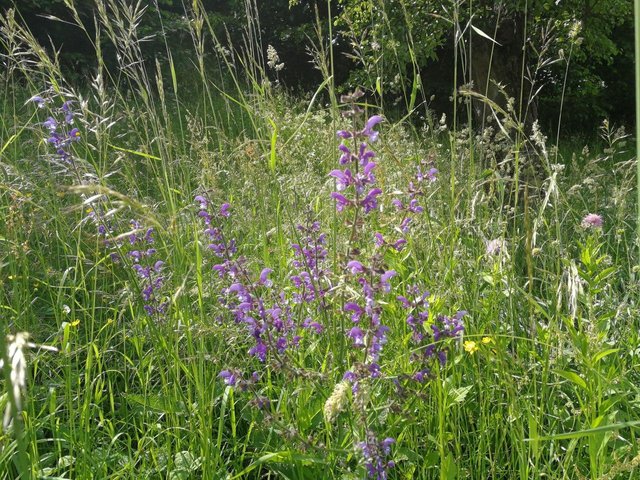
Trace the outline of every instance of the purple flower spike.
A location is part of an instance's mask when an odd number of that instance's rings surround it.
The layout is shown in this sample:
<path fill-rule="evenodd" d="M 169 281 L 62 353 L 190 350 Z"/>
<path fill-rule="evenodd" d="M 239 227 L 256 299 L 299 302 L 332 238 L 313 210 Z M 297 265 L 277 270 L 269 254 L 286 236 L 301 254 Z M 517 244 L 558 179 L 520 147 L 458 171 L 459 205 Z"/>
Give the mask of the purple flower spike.
<path fill-rule="evenodd" d="M 387 461 L 387 457 L 391 454 L 391 445 L 396 441 L 392 438 L 386 438 L 382 441 L 378 441 L 373 432 L 367 432 L 366 440 L 358 443 L 357 446 L 361 451 L 364 465 L 368 478 L 379 480 L 388 480 L 388 474 L 387 470 L 396 466 L 392 459 Z"/>
<path fill-rule="evenodd" d="M 338 138 L 347 139 L 354 137 L 352 136 L 354 135 L 350 132 L 345 130 L 339 130 L 337 133 Z"/>

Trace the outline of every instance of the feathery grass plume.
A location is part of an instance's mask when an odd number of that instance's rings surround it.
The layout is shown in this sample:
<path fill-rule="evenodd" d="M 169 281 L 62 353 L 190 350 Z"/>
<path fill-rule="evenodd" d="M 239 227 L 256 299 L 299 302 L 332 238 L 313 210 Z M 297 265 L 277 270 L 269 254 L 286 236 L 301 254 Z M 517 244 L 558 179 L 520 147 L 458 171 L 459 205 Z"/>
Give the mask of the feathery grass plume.
<path fill-rule="evenodd" d="M 337 417 L 345 408 L 348 401 L 348 393 L 351 388 L 350 382 L 344 380 L 336 384 L 333 391 L 324 404 L 323 412 L 326 423 L 333 423 Z"/>
<path fill-rule="evenodd" d="M 0 370 L 8 368 L 9 392 L 9 401 L 5 409 L 3 420 L 3 429 L 6 431 L 20 415 L 23 409 L 23 403 L 22 399 L 26 389 L 26 377 L 27 363 L 25 353 L 26 348 L 36 348 L 56 352 L 58 351 L 55 347 L 38 345 L 28 341 L 30 335 L 26 332 L 20 332 L 14 335 L 8 335 L 6 338 L 6 347 L 7 345 L 6 357 L 0 357 Z"/>
<path fill-rule="evenodd" d="M 21 332 L 7 337 L 7 364 L 10 370 L 9 379 L 9 401 L 5 410 L 3 420 L 3 429 L 7 430 L 22 411 L 22 396 L 26 387 L 26 360 L 24 350 L 27 347 L 29 335 L 28 333 Z M 0 358 L 0 368 L 5 368 L 5 358 Z"/>

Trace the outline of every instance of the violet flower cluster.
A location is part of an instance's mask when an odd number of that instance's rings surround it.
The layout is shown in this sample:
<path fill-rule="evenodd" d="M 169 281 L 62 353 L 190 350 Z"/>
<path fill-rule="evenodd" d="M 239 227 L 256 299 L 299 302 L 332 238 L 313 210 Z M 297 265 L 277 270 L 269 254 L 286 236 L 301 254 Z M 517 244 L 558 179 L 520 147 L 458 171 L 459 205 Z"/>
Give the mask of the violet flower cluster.
<path fill-rule="evenodd" d="M 352 131 L 340 130 L 337 134 L 343 141 L 339 148 L 342 153 L 339 161 L 341 165 L 350 166 L 343 170 L 335 169 L 328 174 L 336 179 L 337 192 L 332 192 L 331 196 L 336 202 L 336 209 L 342 212 L 345 208 L 354 206 L 363 209 L 366 214 L 377 208 L 378 204 L 377 198 L 383 191 L 379 188 L 372 188 L 376 180 L 373 171 L 376 167 L 376 163 L 371 160 L 376 156 L 366 142 L 360 140 L 367 139 L 371 144 L 377 140 L 379 133 L 374 130 L 375 126 L 384 120 L 381 115 L 374 115 L 368 119 L 364 128 L 359 131 Z M 355 151 L 348 147 L 344 142 L 349 139 L 353 139 Z"/>
<path fill-rule="evenodd" d="M 132 263 L 132 268 L 140 281 L 141 289 L 141 293 L 144 303 L 144 310 L 151 316 L 161 316 L 167 313 L 168 302 L 162 291 L 166 280 L 163 270 L 165 263 L 163 260 L 157 259 L 157 250 L 153 246 L 155 242 L 153 237 L 154 229 L 150 228 L 144 229 L 140 223 L 132 219 L 130 223 L 134 230 L 128 237 L 128 241 L 132 249 L 128 251 L 127 255 Z"/>
<path fill-rule="evenodd" d="M 391 445 L 395 444 L 395 439 L 388 437 L 380 441 L 376 437 L 374 432 L 368 431 L 366 436 L 366 440 L 358 443 L 357 446 L 363 457 L 365 467 L 367 471 L 368 477 L 378 480 L 385 480 L 389 477 L 387 471 L 395 466 L 394 460 L 387 460 L 391 453 Z"/>
<path fill-rule="evenodd" d="M 360 381 L 365 378 L 379 378 L 381 374 L 379 360 L 382 349 L 387 340 L 388 327 L 381 323 L 381 308 L 376 301 L 377 294 L 390 292 L 391 288 L 390 279 L 397 275 L 393 269 L 379 275 L 371 269 L 367 268 L 360 261 L 352 260 L 347 265 L 349 272 L 356 277 L 363 291 L 364 305 L 360 305 L 356 302 L 347 302 L 344 306 L 344 312 L 349 315 L 353 325 L 346 335 L 351 339 L 353 348 L 364 350 L 363 361 L 356 364 L 352 370 L 345 372 L 343 379 L 351 382 L 354 393 L 358 391 Z M 370 283 L 366 278 L 375 279 Z"/>
<path fill-rule="evenodd" d="M 396 297 L 407 312 L 406 322 L 412 332 L 412 342 L 420 352 L 412 355 L 411 360 L 419 365 L 419 370 L 413 375 L 413 379 L 422 383 L 431 377 L 431 365 L 435 358 L 443 367 L 447 362 L 448 339 L 459 339 L 464 331 L 464 326 L 462 319 L 467 312 L 459 311 L 452 317 L 438 315 L 433 323 L 429 324 L 429 305 L 428 298 L 430 294 L 417 286 L 412 286 L 407 289 L 409 295 Z"/>
<path fill-rule="evenodd" d="M 218 300 L 231 315 L 235 324 L 243 326 L 244 332 L 248 334 L 250 346 L 248 354 L 263 363 L 271 356 L 275 360 L 283 360 L 279 358 L 288 350 L 297 347 L 301 339 L 300 330 L 304 325 L 300 326 L 294 319 L 294 314 L 290 300 L 283 291 L 277 291 L 270 277 L 272 269 L 264 267 L 256 280 L 244 258 L 237 256 L 237 248 L 235 239 L 226 237 L 226 223 L 230 217 L 230 205 L 226 202 L 214 212 L 211 211 L 209 201 L 201 195 L 195 198 L 200 208 L 198 215 L 205 224 L 204 234 L 210 243 L 209 248 L 221 262 L 214 265 L 213 270 L 217 272 L 217 277 L 225 282 L 221 288 Z M 240 373 L 228 374 L 232 370 L 223 370 L 220 375 L 228 385 L 235 385 L 241 377 Z"/>
<path fill-rule="evenodd" d="M 408 197 L 404 202 L 399 198 L 394 198 L 391 202 L 398 212 L 402 213 L 402 219 L 399 226 L 399 231 L 404 235 L 394 241 L 390 241 L 384 238 L 381 233 L 375 233 L 374 238 L 376 247 L 390 247 L 397 251 L 401 251 L 407 242 L 405 236 L 408 232 L 415 216 L 424 212 L 424 208 L 420 203 L 419 198 L 425 195 L 426 187 L 437 179 L 438 170 L 433 167 L 429 167 L 424 161 L 417 167 L 417 172 L 413 180 L 409 182 L 408 191 Z"/>
<path fill-rule="evenodd" d="M 299 235 L 299 243 L 290 244 L 295 254 L 292 265 L 296 271 L 290 278 L 296 291 L 293 296 L 294 303 L 307 304 L 317 301 L 320 308 L 326 308 L 325 297 L 331 286 L 330 275 L 330 270 L 327 264 L 328 255 L 326 234 L 321 231 L 319 222 L 309 220 L 305 225 L 299 224 L 297 228 Z"/>
<path fill-rule="evenodd" d="M 73 127 L 75 114 L 72 108 L 72 101 L 68 100 L 63 103 L 59 109 L 54 110 L 54 116 L 50 116 L 41 124 L 48 131 L 46 141 L 54 147 L 57 157 L 65 163 L 70 163 L 72 159 L 72 155 L 70 149 L 72 144 L 80 140 L 81 135 L 80 131 L 77 127 Z M 36 104 L 39 108 L 43 108 L 49 101 L 40 96 L 34 96 L 29 100 Z"/>
<path fill-rule="evenodd" d="M 155 242 L 153 228 L 144 228 L 140 222 L 132 219 L 128 222 L 131 229 L 129 233 L 112 238 L 113 230 L 112 225 L 102 221 L 98 221 L 98 233 L 103 236 L 105 245 L 114 249 L 110 255 L 111 261 L 116 264 L 123 263 L 129 263 L 138 280 L 144 309 L 148 315 L 158 318 L 164 316 L 167 312 L 169 304 L 168 298 L 164 291 L 166 282 L 165 261 L 159 259 L 157 250 L 154 246 Z"/>
<path fill-rule="evenodd" d="M 205 227 L 204 232 L 208 242 L 207 248 L 212 251 L 221 263 L 214 264 L 213 269 L 217 272 L 219 277 L 222 278 L 226 276 L 237 277 L 240 273 L 239 268 L 243 261 L 234 257 L 237 251 L 237 244 L 234 238 L 226 239 L 224 226 L 230 217 L 230 204 L 225 202 L 215 211 L 210 211 L 210 206 L 209 202 L 205 197 L 198 195 L 194 199 L 199 205 L 198 215 L 203 222 Z"/>

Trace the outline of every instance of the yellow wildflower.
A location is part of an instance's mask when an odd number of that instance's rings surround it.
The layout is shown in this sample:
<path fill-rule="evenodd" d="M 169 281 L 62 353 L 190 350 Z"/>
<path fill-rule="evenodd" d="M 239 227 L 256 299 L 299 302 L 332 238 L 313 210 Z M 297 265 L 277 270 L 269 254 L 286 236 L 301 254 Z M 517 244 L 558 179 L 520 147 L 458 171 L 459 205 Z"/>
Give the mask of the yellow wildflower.
<path fill-rule="evenodd" d="M 479 348 L 476 342 L 474 341 L 465 341 L 463 346 L 464 346 L 465 351 L 469 352 L 471 354 L 475 353 Z"/>

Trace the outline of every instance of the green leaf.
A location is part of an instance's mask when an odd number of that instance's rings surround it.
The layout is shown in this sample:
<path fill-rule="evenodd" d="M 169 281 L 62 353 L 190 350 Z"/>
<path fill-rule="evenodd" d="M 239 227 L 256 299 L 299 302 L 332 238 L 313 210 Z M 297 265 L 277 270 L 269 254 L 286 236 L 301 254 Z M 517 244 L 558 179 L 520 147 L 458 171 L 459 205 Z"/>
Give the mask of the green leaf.
<path fill-rule="evenodd" d="M 201 459 L 188 451 L 180 451 L 175 454 L 174 459 L 174 464 L 177 469 L 185 470 L 190 471 L 194 471 L 201 467 Z"/>
<path fill-rule="evenodd" d="M 617 352 L 621 349 L 619 348 L 610 348 L 612 349 L 607 349 L 600 352 L 594 355 L 592 362 L 595 364 L 597 363 L 604 358 L 609 355 Z"/>
<path fill-rule="evenodd" d="M 319 464 L 323 464 L 327 463 L 324 459 L 287 450 L 284 451 L 267 453 L 259 458 L 253 463 L 239 473 L 233 476 L 230 480 L 241 478 L 245 478 L 247 474 L 263 464 L 268 463 L 296 462 L 308 465 L 314 463 Z"/>
<path fill-rule="evenodd" d="M 17 134 L 14 134 L 7 140 L 0 150 L 0 155 L 4 152 L 15 139 L 19 137 L 18 136 Z"/>
<path fill-rule="evenodd" d="M 450 405 L 458 404 L 463 402 L 472 388 L 474 386 L 470 385 L 470 386 L 456 388 L 449 391 Z"/>
<path fill-rule="evenodd" d="M 142 152 L 124 148 L 109 144 L 110 147 L 116 150 L 126 152 L 135 155 L 154 160 L 161 160 L 161 158 L 156 156 L 152 155 Z"/>
<path fill-rule="evenodd" d="M 587 382 L 576 373 L 571 371 L 557 370 L 556 369 L 555 373 L 560 376 L 568 380 L 577 385 L 586 391 L 588 391 Z"/>
<path fill-rule="evenodd" d="M 543 441 L 554 440 L 577 439 L 586 436 L 599 433 L 618 430 L 629 427 L 635 427 L 640 426 L 640 421 L 632 421 L 606 425 L 604 426 L 577 431 L 558 434 L 534 438 L 528 438 L 524 441 L 532 441 L 536 440 Z"/>

